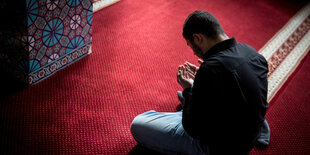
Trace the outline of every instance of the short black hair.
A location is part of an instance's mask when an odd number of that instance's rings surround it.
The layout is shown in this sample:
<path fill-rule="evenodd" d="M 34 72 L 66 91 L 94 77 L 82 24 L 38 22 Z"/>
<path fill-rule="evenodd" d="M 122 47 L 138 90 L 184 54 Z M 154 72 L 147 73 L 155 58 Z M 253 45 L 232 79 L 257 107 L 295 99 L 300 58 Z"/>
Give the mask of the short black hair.
<path fill-rule="evenodd" d="M 193 41 L 193 34 L 196 33 L 200 33 L 210 38 L 215 38 L 219 35 L 224 33 L 224 31 L 218 20 L 211 13 L 204 11 L 197 10 L 189 15 L 186 20 L 183 26 L 183 37 L 188 40 Z"/>

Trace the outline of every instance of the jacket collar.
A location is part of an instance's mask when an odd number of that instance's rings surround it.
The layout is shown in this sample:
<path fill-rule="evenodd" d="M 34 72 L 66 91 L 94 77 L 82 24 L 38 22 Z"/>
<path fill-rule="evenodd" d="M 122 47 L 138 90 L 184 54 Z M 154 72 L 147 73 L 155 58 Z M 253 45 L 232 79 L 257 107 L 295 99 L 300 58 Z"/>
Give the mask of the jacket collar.
<path fill-rule="evenodd" d="M 208 50 L 203 56 L 203 58 L 204 60 L 210 57 L 210 56 L 219 52 L 230 48 L 236 46 L 237 42 L 234 36 L 233 38 L 225 40 L 215 45 Z"/>

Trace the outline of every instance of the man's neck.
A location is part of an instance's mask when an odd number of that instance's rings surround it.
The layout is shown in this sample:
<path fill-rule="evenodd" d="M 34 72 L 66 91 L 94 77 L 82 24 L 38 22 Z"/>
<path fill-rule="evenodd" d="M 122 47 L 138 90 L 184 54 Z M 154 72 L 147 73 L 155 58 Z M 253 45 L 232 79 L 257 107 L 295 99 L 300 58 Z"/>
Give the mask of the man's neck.
<path fill-rule="evenodd" d="M 219 43 L 228 39 L 230 38 L 224 33 L 222 34 L 221 34 L 215 39 L 209 39 L 207 42 L 207 44 L 203 54 L 204 54 L 209 51 L 212 47 Z"/>

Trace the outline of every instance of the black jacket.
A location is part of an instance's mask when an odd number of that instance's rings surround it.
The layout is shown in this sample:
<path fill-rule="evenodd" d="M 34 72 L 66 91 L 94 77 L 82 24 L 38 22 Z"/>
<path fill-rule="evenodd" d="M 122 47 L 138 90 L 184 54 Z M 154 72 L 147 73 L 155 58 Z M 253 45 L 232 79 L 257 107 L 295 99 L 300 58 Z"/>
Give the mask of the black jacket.
<path fill-rule="evenodd" d="M 193 137 L 200 140 L 203 148 L 211 154 L 224 154 L 230 155 L 247 154 L 252 148 L 262 125 L 268 105 L 267 100 L 267 79 L 268 67 L 266 59 L 254 49 L 248 45 L 236 42 L 235 37 L 219 43 L 212 47 L 203 57 L 204 63 L 202 63 L 196 75 L 193 87 L 183 91 L 183 95 L 185 99 L 185 104 L 183 110 L 182 124 L 186 132 Z"/>

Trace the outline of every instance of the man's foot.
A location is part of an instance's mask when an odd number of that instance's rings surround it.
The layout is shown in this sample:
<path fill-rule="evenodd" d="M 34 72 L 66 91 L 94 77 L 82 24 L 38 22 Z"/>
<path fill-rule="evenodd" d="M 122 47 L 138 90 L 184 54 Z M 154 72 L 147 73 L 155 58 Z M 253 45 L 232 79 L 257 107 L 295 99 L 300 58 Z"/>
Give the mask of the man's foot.
<path fill-rule="evenodd" d="M 270 140 L 270 129 L 268 124 L 266 120 L 267 119 L 265 119 L 261 128 L 261 129 L 258 139 L 256 141 L 255 147 L 259 149 L 264 149 L 268 147 Z"/>

